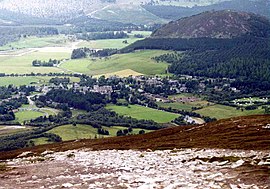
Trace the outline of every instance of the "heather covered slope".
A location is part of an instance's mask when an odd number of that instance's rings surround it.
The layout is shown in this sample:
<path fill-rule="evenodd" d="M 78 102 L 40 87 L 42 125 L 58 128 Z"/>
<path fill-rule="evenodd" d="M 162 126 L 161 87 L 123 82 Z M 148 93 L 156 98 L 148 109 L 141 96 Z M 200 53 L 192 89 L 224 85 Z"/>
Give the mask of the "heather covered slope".
<path fill-rule="evenodd" d="M 259 150 L 270 150 L 270 128 L 266 125 L 270 123 L 270 115 L 263 115 L 259 116 L 252 116 L 235 118 L 222 120 L 197 126 L 182 126 L 164 129 L 143 135 L 139 135 L 90 140 L 82 140 L 51 144 L 52 145 L 44 145 L 26 149 L 28 148 L 8 152 L 0 153 L 0 159 L 13 158 L 25 151 L 31 151 L 35 153 L 41 153 L 46 150 L 62 151 L 85 148 L 90 148 L 94 150 L 115 149 L 127 150 L 130 149 L 151 149 L 155 150 L 159 149 L 190 148 L 209 148 L 232 149 Z"/>
<path fill-rule="evenodd" d="M 214 38 L 229 38 L 238 37 L 246 35 L 257 37 L 262 37 L 267 38 L 270 32 L 270 24 L 269 20 L 264 17 L 250 13 L 240 12 L 236 12 L 228 10 L 222 11 L 210 11 L 206 12 L 196 15 L 180 19 L 176 21 L 170 22 L 154 32 L 150 37 L 157 38 Z"/>

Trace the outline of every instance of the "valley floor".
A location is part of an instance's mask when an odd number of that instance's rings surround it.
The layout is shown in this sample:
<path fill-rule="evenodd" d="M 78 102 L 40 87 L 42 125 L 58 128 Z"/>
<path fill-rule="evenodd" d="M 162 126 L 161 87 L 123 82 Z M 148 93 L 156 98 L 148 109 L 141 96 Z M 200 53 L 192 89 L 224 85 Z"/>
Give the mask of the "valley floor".
<path fill-rule="evenodd" d="M 0 174 L 0 188 L 6 189 L 17 188 L 15 189 L 26 188 L 65 188 L 82 189 L 91 188 L 95 189 L 100 188 L 137 188 L 141 189 L 164 188 L 169 189 L 180 188 L 268 188 L 270 180 L 269 175 L 270 151 L 219 150 L 215 149 L 179 149 L 158 151 L 118 150 L 113 150 L 93 151 L 90 149 L 82 149 L 55 153 L 47 151 L 38 156 L 22 157 L 7 161 L 7 166 L 14 168 L 8 171 Z"/>

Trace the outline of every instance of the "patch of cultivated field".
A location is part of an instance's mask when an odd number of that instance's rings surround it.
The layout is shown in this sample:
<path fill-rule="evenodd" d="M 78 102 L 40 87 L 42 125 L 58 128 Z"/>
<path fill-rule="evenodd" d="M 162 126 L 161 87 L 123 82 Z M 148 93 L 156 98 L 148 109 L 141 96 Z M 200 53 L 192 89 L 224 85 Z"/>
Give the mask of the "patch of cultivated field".
<path fill-rule="evenodd" d="M 53 78 L 54 77 L 44 76 L 26 76 L 22 77 L 0 77 L 0 86 L 7 86 L 11 84 L 17 86 L 25 85 L 38 84 L 40 85 L 48 83 L 51 78 Z M 80 80 L 79 78 L 75 77 L 69 77 L 71 82 L 79 82 Z M 60 77 L 58 78 L 62 78 L 64 77 Z"/>
<path fill-rule="evenodd" d="M 151 75 L 160 74 L 165 73 L 166 69 L 167 69 L 168 65 L 167 63 L 158 63 L 151 59 L 152 57 L 161 55 L 168 51 L 152 50 L 147 50 L 145 51 L 140 51 L 132 53 L 124 54 L 117 54 L 105 59 L 98 59 L 94 60 L 88 59 L 82 59 L 72 60 L 68 61 L 61 65 L 64 69 L 73 71 L 90 75 L 100 75 L 105 74 L 122 71 L 128 69 L 142 74 Z"/>
<path fill-rule="evenodd" d="M 96 75 L 94 76 L 98 78 L 103 75 L 106 77 L 116 76 L 123 77 L 127 77 L 132 75 L 133 76 L 140 76 L 144 74 L 142 74 L 137 72 L 130 69 L 127 69 L 123 70 L 115 72 L 98 75 Z"/>
<path fill-rule="evenodd" d="M 20 111 L 15 113 L 16 121 L 21 122 L 19 123 L 23 123 L 25 121 L 37 118 L 38 117 L 46 115 L 44 113 L 35 111 L 30 111 L 30 110 L 28 111 Z"/>
<path fill-rule="evenodd" d="M 238 110 L 234 107 L 217 104 L 215 105 L 209 106 L 199 110 L 194 111 L 202 115 L 207 116 L 214 117 L 218 119 L 221 119 L 234 117 L 251 115 L 262 114 L 264 113 L 264 110 L 261 108 L 254 110 Z"/>
<path fill-rule="evenodd" d="M 56 36 L 42 37 L 30 37 L 22 38 L 18 41 L 6 44 L 6 45 L 0 47 L 0 51 L 11 50 L 15 49 L 34 48 L 39 48 L 49 46 L 62 46 L 67 43 L 67 39 L 62 35 L 54 35 Z"/>
<path fill-rule="evenodd" d="M 107 108 L 116 112 L 121 115 L 128 116 L 138 119 L 151 120 L 152 120 L 159 123 L 166 123 L 170 122 L 181 115 L 177 114 L 176 114 L 158 110 L 142 106 L 136 105 L 122 106 L 112 105 L 108 105 Z"/>
<path fill-rule="evenodd" d="M 62 72 L 62 70 L 58 68 L 54 67 L 33 67 L 32 65 L 32 61 L 38 59 L 36 60 L 48 61 L 50 58 L 60 60 L 70 58 L 70 53 L 64 52 L 30 52 L 32 53 L 28 53 L 21 55 L 23 56 L 0 56 L 0 69 L 2 73 L 9 73 L 7 74 L 16 73 L 21 74 L 34 72 L 32 73 L 48 73 L 52 72 L 53 73 L 57 73 Z"/>

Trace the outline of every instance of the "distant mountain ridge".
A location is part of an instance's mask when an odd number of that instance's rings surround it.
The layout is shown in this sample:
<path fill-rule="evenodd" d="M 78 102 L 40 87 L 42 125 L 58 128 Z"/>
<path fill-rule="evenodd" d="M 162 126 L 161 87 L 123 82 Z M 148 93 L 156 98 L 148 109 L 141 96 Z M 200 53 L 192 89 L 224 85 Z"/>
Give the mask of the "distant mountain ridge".
<path fill-rule="evenodd" d="M 210 5 L 214 3 L 219 3 L 227 0 L 159 0 L 155 1 L 151 0 L 45 0 L 2 0 L 0 3 L 0 13 L 5 11 L 9 11 L 15 14 L 19 14 L 24 15 L 31 17 L 43 19 L 52 19 L 58 22 L 64 23 L 75 18 L 88 15 L 86 16 L 93 18 L 99 18 L 105 20 L 116 22 L 128 23 L 140 25 L 156 23 L 164 23 L 164 19 L 157 16 L 146 10 L 142 5 L 174 5 L 186 7 L 191 7 L 196 5 L 200 6 L 205 5 Z M 0 15 L 0 19 L 4 20 L 4 22 L 0 22 L 0 24 L 10 24 L 9 19 L 5 20 Z"/>
<path fill-rule="evenodd" d="M 204 38 L 202 37 L 211 38 L 228 38 L 239 37 L 245 35 L 249 35 L 257 37 L 268 37 L 270 29 L 270 23 L 268 19 L 264 17 L 255 14 L 242 12 L 238 12 L 227 10 L 222 11 L 210 11 L 199 14 L 194 16 L 182 18 L 176 21 L 170 22 L 154 32 L 151 36 L 153 38 Z"/>
<path fill-rule="evenodd" d="M 264 16 L 270 18 L 270 13 L 269 9 L 270 5 L 270 1 L 268 0 L 232 0 L 230 1 L 219 2 L 209 5 L 203 6 L 185 7 L 175 6 L 153 5 L 144 5 L 143 7 L 148 11 L 162 18 L 171 20 L 175 20 L 179 19 L 183 17 L 186 17 L 198 14 L 202 12 L 214 10 L 216 11 L 221 10 L 232 10 L 237 11 L 250 12 Z"/>

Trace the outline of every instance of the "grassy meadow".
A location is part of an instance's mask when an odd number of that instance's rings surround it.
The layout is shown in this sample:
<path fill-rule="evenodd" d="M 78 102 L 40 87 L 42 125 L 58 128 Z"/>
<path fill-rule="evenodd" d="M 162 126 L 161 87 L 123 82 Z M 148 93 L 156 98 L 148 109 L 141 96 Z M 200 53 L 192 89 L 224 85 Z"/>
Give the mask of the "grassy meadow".
<path fill-rule="evenodd" d="M 59 73 L 63 72 L 62 70 L 56 67 L 36 67 L 32 66 L 32 61 L 34 60 L 38 60 L 47 61 L 51 58 L 52 59 L 56 59 L 58 60 L 70 58 L 70 53 L 64 52 L 32 52 L 24 54 L 20 56 L 0 56 L 0 68 L 2 73 L 6 73 L 9 74 L 13 73 L 16 74 L 16 73 L 20 74 L 31 73 L 31 72 L 36 73 Z"/>
<path fill-rule="evenodd" d="M 127 70 L 131 70 L 141 74 L 150 75 L 160 74 L 165 73 L 166 69 L 167 69 L 168 65 L 167 63 L 157 63 L 150 58 L 161 55 L 166 53 L 168 51 L 154 50 L 147 50 L 145 51 L 138 51 L 133 53 L 123 54 L 117 54 L 110 57 L 106 59 L 97 59 L 95 60 L 87 59 L 69 60 L 60 66 L 65 69 L 90 75 L 100 75 L 105 74 Z"/>
<path fill-rule="evenodd" d="M 151 120 L 152 120 L 159 123 L 166 123 L 170 122 L 181 115 L 177 114 L 176 114 L 158 110 L 142 106 L 137 105 L 121 106 L 112 105 L 108 105 L 107 108 L 116 112 L 121 115 L 128 116 L 138 119 Z"/>
<path fill-rule="evenodd" d="M 61 46 L 65 44 L 66 44 L 67 40 L 64 36 L 65 35 L 57 35 L 59 36 L 53 35 L 55 36 L 41 37 L 30 37 L 22 38 L 18 41 L 9 43 L 5 45 L 0 47 L 0 51 L 13 50 L 17 49 L 32 48 L 39 48 L 49 46 Z"/>
<path fill-rule="evenodd" d="M 37 118 L 38 117 L 46 115 L 42 112 L 34 111 L 30 111 L 30 110 L 28 111 L 19 111 L 15 113 L 15 114 L 16 119 L 14 120 L 20 122 L 18 123 L 23 123 L 23 122 L 28 120 Z"/>
<path fill-rule="evenodd" d="M 103 127 L 103 129 L 105 129 L 109 131 L 110 135 L 106 136 L 107 135 L 100 135 L 97 133 L 97 129 L 92 127 L 91 125 L 78 124 L 75 126 L 71 125 L 67 125 L 59 126 L 48 131 L 47 132 L 47 133 L 51 133 L 59 135 L 62 139 L 64 141 L 74 140 L 81 139 L 94 139 L 95 137 L 99 138 L 116 136 L 117 131 L 127 129 L 127 127 L 114 126 L 112 127 Z M 34 141 L 35 145 L 47 144 L 48 143 L 47 138 L 41 137 L 42 138 L 32 139 Z M 132 132 L 129 134 L 138 134 L 140 130 L 142 130 L 143 129 L 134 128 Z M 144 129 L 145 132 L 151 132 L 151 130 L 146 130 Z"/>
<path fill-rule="evenodd" d="M 199 110 L 194 111 L 202 115 L 207 116 L 214 117 L 218 119 L 222 119 L 234 117 L 243 116 L 260 114 L 264 114 L 264 110 L 261 108 L 259 108 L 255 110 L 242 110 L 244 111 L 238 110 L 234 107 L 217 104 L 211 106 L 209 106 Z"/>

